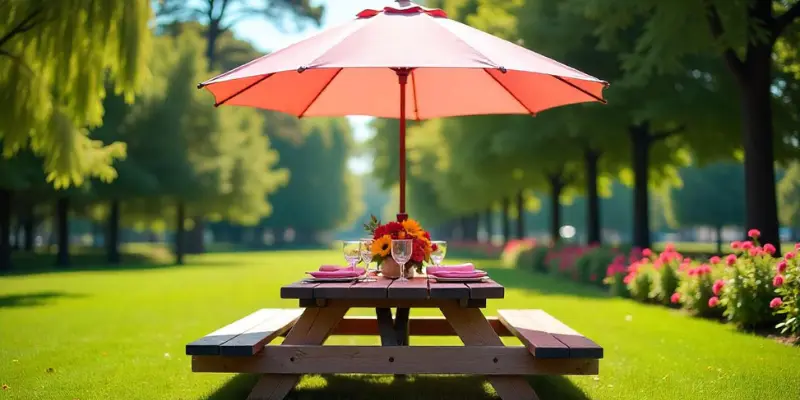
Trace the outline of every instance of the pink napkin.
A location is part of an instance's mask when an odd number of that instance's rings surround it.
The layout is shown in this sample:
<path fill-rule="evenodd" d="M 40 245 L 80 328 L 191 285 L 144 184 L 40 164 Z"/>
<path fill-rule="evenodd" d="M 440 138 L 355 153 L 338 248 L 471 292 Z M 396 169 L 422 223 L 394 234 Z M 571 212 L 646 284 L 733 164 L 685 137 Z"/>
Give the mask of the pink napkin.
<path fill-rule="evenodd" d="M 316 278 L 348 278 L 353 277 L 353 278 L 361 276 L 366 272 L 364 268 L 359 268 L 353 269 L 347 268 L 333 271 L 320 271 L 308 272 L 306 273 Z"/>
<path fill-rule="evenodd" d="M 427 273 L 434 275 L 440 272 L 459 271 L 464 272 L 475 271 L 475 266 L 471 263 L 466 263 L 464 264 L 453 265 L 445 266 L 438 266 L 440 267 L 432 266 L 426 268 Z"/>
<path fill-rule="evenodd" d="M 334 271 L 347 270 L 351 271 L 355 269 L 354 268 L 349 266 L 345 267 L 333 265 L 324 265 L 320 266 L 319 271 L 328 271 L 330 272 Z"/>
<path fill-rule="evenodd" d="M 480 270 L 474 270 L 470 271 L 438 271 L 432 274 L 437 277 L 448 278 L 477 278 L 486 276 L 488 274 L 484 271 Z"/>

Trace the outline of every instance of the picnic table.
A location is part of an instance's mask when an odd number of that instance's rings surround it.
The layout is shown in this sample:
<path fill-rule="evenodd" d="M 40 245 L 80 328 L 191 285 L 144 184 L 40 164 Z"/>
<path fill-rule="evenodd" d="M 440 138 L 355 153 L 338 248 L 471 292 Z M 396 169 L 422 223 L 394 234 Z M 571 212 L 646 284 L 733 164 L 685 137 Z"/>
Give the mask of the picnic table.
<path fill-rule="evenodd" d="M 479 283 L 438 283 L 425 277 L 416 277 L 405 282 L 379 277 L 373 282 L 318 283 L 298 282 L 281 287 L 281 298 L 298 300 L 300 309 L 262 309 L 187 345 L 187 354 L 192 356 L 193 372 L 248 373 L 263 374 L 247 399 L 283 399 L 296 385 L 302 374 L 329 374 L 352 373 L 379 374 L 461 374 L 484 375 L 502 399 L 537 399 L 536 395 L 524 377 L 534 375 L 597 375 L 603 349 L 542 310 L 498 310 L 498 317 L 486 317 L 481 310 L 489 299 L 504 298 L 504 286 L 491 280 Z M 322 345 L 330 335 L 374 335 L 380 337 L 381 346 Z M 412 346 L 408 337 L 417 336 L 458 336 L 465 346 Z M 410 317 L 412 308 L 438 308 L 444 317 Z M 375 317 L 345 317 L 351 308 L 375 309 Z M 500 336 L 516 336 L 524 346 L 505 346 Z M 266 345 L 279 336 L 286 336 L 280 345 Z"/>

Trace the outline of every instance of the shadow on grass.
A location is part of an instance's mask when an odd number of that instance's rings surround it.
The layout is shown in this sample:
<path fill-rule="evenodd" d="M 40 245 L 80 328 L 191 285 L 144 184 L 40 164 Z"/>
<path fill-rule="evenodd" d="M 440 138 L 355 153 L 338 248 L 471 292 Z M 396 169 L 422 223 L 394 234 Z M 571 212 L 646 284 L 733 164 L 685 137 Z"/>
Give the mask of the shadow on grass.
<path fill-rule="evenodd" d="M 285 398 L 295 400 L 307 400 L 356 399 L 373 400 L 377 398 L 398 399 L 418 399 L 422 400 L 437 399 L 487 400 L 499 398 L 488 393 L 486 389 L 487 381 L 481 377 L 471 376 L 413 376 L 404 381 L 384 375 L 326 375 L 321 377 L 326 382 L 322 386 L 314 388 L 295 389 Z M 567 400 L 589 400 L 585 393 L 565 377 L 549 376 L 547 377 L 530 377 L 529 382 L 542 400 L 552 399 Z M 242 374 L 234 377 L 217 391 L 203 400 L 233 400 L 246 398 L 258 380 L 258 375 Z"/>
<path fill-rule="evenodd" d="M 570 281 L 564 278 L 555 276 L 516 269 L 500 267 L 484 267 L 483 269 L 496 281 L 509 289 L 522 289 L 544 294 L 567 295 L 594 298 L 603 298 L 610 297 L 608 293 L 602 289 Z"/>
<path fill-rule="evenodd" d="M 0 296 L 0 309 L 6 308 L 27 307 L 32 307 L 44 305 L 48 302 L 60 298 L 74 298 L 83 297 L 86 295 L 61 292 L 47 291 L 49 292 L 41 292 L 10 295 Z"/>

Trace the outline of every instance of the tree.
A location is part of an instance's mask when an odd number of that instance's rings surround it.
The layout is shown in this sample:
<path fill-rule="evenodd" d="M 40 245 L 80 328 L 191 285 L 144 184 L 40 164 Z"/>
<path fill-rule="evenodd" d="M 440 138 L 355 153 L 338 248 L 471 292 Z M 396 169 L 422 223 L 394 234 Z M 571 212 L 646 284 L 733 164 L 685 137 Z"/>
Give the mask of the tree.
<path fill-rule="evenodd" d="M 724 62 L 739 93 L 742 139 L 744 149 L 746 212 L 746 226 L 760 229 L 764 241 L 777 243 L 779 239 L 775 184 L 775 145 L 782 142 L 783 129 L 778 128 L 779 135 L 775 135 L 773 99 L 772 89 L 776 83 L 774 73 L 774 57 L 776 45 L 785 34 L 795 31 L 800 13 L 800 2 L 787 0 L 756 0 L 744 2 L 713 0 L 680 3 L 677 7 L 673 2 L 617 0 L 612 1 L 584 0 L 572 0 L 599 24 L 601 33 L 605 39 L 613 38 L 621 31 L 629 30 L 635 26 L 643 27 L 643 34 L 636 39 L 636 45 L 623 54 L 626 69 L 636 76 L 640 83 L 654 79 L 655 75 L 695 68 L 698 55 L 713 52 Z"/>
<path fill-rule="evenodd" d="M 150 0 L 105 0 L 99 1 L 75 0 L 54 2 L 30 1 L 13 1 L 0 3 L 0 60 L 0 67 L 0 121 L 0 140 L 5 158 L 27 147 L 42 158 L 48 181 L 59 187 L 81 184 L 86 176 L 110 180 L 117 176 L 111 164 L 126 153 L 122 143 L 104 145 L 88 136 L 87 129 L 101 124 L 103 113 L 102 102 L 107 92 L 105 76 L 114 91 L 123 95 L 131 102 L 134 94 L 146 80 L 146 64 L 149 53 L 151 33 L 147 25 L 151 15 Z"/>
<path fill-rule="evenodd" d="M 722 227 L 729 225 L 742 226 L 745 212 L 744 199 L 744 173 L 742 164 L 726 162 L 727 163 L 716 163 L 704 166 L 695 166 L 682 169 L 680 174 L 682 183 L 681 187 L 671 190 L 671 202 L 675 223 L 680 226 L 686 227 L 693 226 L 706 226 L 716 228 L 717 252 L 722 253 Z"/>

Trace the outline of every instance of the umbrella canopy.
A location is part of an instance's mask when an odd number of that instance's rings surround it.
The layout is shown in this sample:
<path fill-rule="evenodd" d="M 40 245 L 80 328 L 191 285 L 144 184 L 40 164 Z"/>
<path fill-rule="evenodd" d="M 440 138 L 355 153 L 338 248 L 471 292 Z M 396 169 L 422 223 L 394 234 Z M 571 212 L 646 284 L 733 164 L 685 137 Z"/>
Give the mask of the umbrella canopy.
<path fill-rule="evenodd" d="M 255 60 L 200 84 L 215 96 L 215 105 L 248 106 L 284 112 L 298 117 L 360 115 L 401 119 L 400 142 L 400 219 L 405 218 L 405 121 L 454 116 L 496 114 L 535 114 L 543 110 L 563 105 L 586 102 L 604 102 L 602 92 L 607 83 L 522 47 L 450 19 L 443 10 L 426 8 L 407 1 L 396 1 L 397 5 L 360 12 L 355 20 L 327 30 Z"/>

